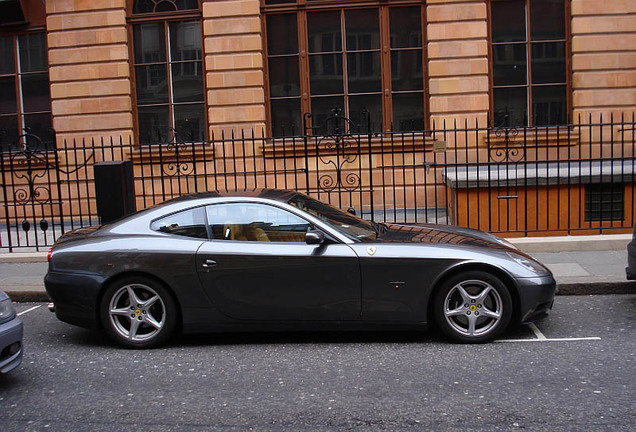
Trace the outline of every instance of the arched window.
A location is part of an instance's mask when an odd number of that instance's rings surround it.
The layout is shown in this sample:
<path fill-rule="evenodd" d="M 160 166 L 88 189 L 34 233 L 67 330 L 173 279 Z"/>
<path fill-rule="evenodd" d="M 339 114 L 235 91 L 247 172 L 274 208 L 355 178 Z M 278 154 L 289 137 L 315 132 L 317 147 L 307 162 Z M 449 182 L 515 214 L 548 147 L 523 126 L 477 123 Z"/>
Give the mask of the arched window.
<path fill-rule="evenodd" d="M 134 66 L 136 129 L 140 144 L 149 144 L 176 141 L 202 141 L 206 139 L 207 121 L 206 121 L 200 8 L 197 0 L 135 0 L 132 6 L 132 14 L 129 20 L 132 25 L 133 50 L 132 57 Z"/>

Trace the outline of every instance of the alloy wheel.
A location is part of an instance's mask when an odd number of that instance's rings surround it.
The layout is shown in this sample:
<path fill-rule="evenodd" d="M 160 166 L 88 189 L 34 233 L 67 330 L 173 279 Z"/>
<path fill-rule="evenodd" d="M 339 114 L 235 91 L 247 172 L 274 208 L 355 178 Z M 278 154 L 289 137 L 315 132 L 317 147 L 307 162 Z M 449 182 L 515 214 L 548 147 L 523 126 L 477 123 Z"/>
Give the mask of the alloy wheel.
<path fill-rule="evenodd" d="M 132 342 L 140 342 L 149 341 L 159 334 L 165 325 L 166 315 L 166 306 L 157 292 L 149 286 L 142 284 L 128 284 L 123 286 L 112 295 L 108 308 L 108 314 L 111 326 L 118 336 Z"/>

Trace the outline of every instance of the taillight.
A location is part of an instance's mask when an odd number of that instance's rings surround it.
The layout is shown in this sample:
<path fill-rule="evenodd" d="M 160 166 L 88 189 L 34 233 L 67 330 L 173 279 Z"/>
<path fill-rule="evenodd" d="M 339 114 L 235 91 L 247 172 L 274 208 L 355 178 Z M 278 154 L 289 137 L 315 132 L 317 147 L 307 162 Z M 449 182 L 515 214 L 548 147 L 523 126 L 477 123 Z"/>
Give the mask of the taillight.
<path fill-rule="evenodd" d="M 52 254 L 52 248 L 50 248 L 47 254 L 47 262 L 49 262 L 51 258 Z"/>

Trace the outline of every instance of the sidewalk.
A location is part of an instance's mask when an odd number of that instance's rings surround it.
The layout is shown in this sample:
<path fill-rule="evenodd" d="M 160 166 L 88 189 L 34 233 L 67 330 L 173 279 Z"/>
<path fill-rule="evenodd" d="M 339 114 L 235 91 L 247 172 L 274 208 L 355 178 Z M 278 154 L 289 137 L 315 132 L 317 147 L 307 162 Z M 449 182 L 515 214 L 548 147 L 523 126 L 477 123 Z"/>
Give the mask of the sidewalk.
<path fill-rule="evenodd" d="M 557 281 L 559 295 L 565 295 L 615 294 L 636 293 L 636 282 L 625 280 L 625 269 L 627 258 L 626 246 L 631 239 L 630 235 L 608 235 L 526 238 L 508 239 L 515 245 L 537 259 L 551 269 Z M 26 253 L 0 253 L 0 288 L 8 293 L 14 301 L 49 301 L 42 282 L 47 270 L 46 252 Z"/>

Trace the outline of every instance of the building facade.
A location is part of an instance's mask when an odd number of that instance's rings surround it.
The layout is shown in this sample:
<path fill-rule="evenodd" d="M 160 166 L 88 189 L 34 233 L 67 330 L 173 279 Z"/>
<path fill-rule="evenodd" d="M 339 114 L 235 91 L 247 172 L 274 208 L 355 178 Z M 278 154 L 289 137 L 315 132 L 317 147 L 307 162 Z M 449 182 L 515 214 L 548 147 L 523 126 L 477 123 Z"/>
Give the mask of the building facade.
<path fill-rule="evenodd" d="M 72 137 L 131 136 L 139 143 L 161 142 L 173 130 L 186 132 L 199 141 L 221 131 L 263 129 L 268 136 L 303 134 L 303 114 L 311 112 L 316 123 L 337 105 L 350 120 L 366 124 L 363 114 L 368 115 L 375 130 L 421 130 L 454 119 L 522 125 L 562 125 L 575 122 L 579 116 L 631 113 L 636 106 L 636 3 L 626 0 L 463 0 L 332 1 L 328 0 L 93 0 L 4 0 L 2 18 L 1 125 L 6 143 L 27 126 L 41 134 L 52 125 L 59 142 Z"/>

